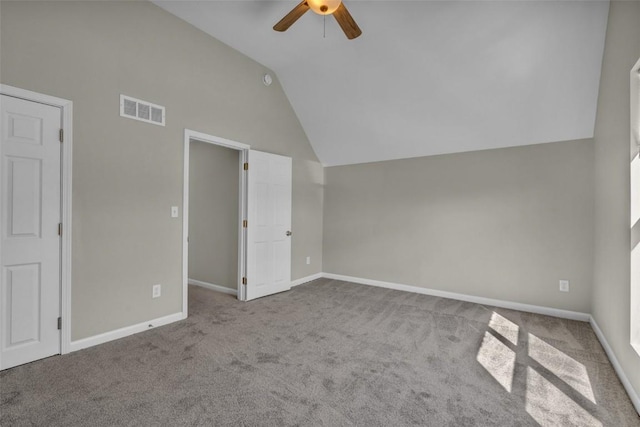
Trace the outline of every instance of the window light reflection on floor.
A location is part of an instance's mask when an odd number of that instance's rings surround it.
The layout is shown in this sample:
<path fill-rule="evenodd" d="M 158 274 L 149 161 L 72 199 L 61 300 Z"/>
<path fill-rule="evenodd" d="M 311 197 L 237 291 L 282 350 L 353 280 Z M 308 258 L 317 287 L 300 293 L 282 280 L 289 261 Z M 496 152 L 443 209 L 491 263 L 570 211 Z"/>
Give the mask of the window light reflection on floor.
<path fill-rule="evenodd" d="M 485 332 L 484 338 L 477 355 L 477 360 L 494 378 L 507 392 L 511 392 L 515 366 L 515 360 L 516 356 L 514 351 L 509 348 L 489 332 Z"/>
<path fill-rule="evenodd" d="M 586 367 L 563 352 L 550 345 L 534 335 L 529 333 L 528 336 L 528 349 L 530 357 L 567 384 L 595 404 L 596 402 L 595 398 Z"/>
<path fill-rule="evenodd" d="M 519 327 L 514 323 L 497 313 L 493 311 L 489 324 L 490 327 L 509 341 L 514 345 L 518 345 L 518 337 Z"/>
<path fill-rule="evenodd" d="M 519 385 L 525 383 L 526 388 L 525 393 L 526 397 L 525 410 L 541 426 L 577 425 L 595 427 L 602 427 L 602 423 L 589 412 L 584 405 L 573 399 L 554 384 L 563 383 L 595 404 L 596 401 L 586 367 L 581 363 L 533 334 L 529 333 L 526 345 L 518 345 L 519 326 L 497 313 L 493 312 L 476 357 L 476 359 L 485 369 L 507 392 L 511 393 L 514 382 L 516 360 L 531 366 L 526 366 L 526 382 L 516 380 Z"/>
<path fill-rule="evenodd" d="M 552 384 L 552 383 L 531 367 L 527 367 L 526 390 L 526 400 L 525 404 L 526 410 L 539 425 L 543 427 L 549 426 L 576 425 L 587 427 L 602 427 L 603 424 L 577 403 Z"/>

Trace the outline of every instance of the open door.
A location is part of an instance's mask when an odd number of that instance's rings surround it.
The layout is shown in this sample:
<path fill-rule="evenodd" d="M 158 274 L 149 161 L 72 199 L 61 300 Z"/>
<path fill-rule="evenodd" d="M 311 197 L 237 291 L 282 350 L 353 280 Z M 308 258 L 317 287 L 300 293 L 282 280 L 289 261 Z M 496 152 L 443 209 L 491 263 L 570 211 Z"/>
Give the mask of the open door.
<path fill-rule="evenodd" d="M 291 219 L 292 197 L 292 159 L 288 157 L 250 150 L 249 157 L 247 204 L 248 209 L 247 240 L 246 301 L 288 290 L 291 286 Z"/>
<path fill-rule="evenodd" d="M 59 137 L 61 118 L 60 108 L 3 95 L 0 95 L 1 125 L 0 210 L 1 237 L 0 242 L 1 259 L 0 296 L 0 369 L 9 368 L 60 353 L 61 348 L 59 324 L 61 290 L 60 286 L 61 164 L 61 143 Z"/>

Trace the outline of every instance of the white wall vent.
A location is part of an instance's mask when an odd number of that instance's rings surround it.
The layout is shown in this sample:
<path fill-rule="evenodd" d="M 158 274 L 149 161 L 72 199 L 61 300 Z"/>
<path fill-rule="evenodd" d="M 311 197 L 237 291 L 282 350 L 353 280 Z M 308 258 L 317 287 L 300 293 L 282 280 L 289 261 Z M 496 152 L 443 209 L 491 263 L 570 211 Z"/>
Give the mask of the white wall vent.
<path fill-rule="evenodd" d="M 165 107 L 154 104 L 128 96 L 120 94 L 120 116 L 158 125 L 165 126 Z"/>

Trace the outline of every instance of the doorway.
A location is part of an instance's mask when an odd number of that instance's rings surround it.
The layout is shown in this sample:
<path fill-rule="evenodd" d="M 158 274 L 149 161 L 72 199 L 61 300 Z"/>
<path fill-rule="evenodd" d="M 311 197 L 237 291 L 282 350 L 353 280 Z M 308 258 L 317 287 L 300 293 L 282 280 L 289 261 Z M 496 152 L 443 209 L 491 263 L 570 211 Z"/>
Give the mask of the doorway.
<path fill-rule="evenodd" d="M 189 207 L 190 187 L 190 157 L 192 144 L 210 144 L 237 151 L 238 188 L 237 209 L 237 256 L 236 293 L 238 300 L 247 301 L 291 289 L 292 203 L 292 159 L 285 156 L 251 150 L 249 145 L 185 129 L 184 140 L 183 234 L 183 318 L 188 317 L 188 289 L 189 279 L 198 280 L 189 277 L 190 211 Z M 227 277 L 232 277 L 232 273 L 227 273 Z M 225 271 L 230 271 L 228 265 Z"/>
<path fill-rule="evenodd" d="M 245 254 L 246 236 L 243 219 L 246 218 L 247 204 L 247 180 L 244 171 L 244 165 L 248 159 L 249 145 L 244 144 L 191 130 L 185 128 L 184 141 L 183 233 L 183 318 L 188 317 L 188 287 L 190 279 L 194 283 L 217 290 L 227 290 L 230 294 L 233 290 L 228 278 L 233 277 L 232 268 L 228 264 L 224 269 L 225 273 L 219 277 L 226 277 L 224 286 L 219 283 L 212 283 L 189 276 L 191 266 L 189 253 L 190 245 L 190 220 L 191 166 L 191 152 L 192 144 L 198 150 L 206 153 L 205 149 L 210 148 L 213 155 L 217 152 L 222 153 L 228 158 L 233 158 L 229 151 L 233 151 L 237 159 L 237 181 L 231 186 L 237 188 L 236 233 L 237 238 L 235 246 L 237 250 L 236 260 L 235 293 L 238 299 L 245 300 L 246 291 L 242 285 L 246 272 Z M 196 260 L 195 264 L 200 270 L 194 274 L 208 274 L 209 268 L 201 265 L 203 260 Z M 195 244 L 202 246 L 203 251 L 216 242 L 203 242 L 201 237 L 193 237 L 201 242 Z M 203 228 L 211 230 L 210 226 L 198 218 L 196 228 Z M 225 255 L 220 258 L 234 258 L 229 253 L 229 248 L 224 248 Z M 226 222 L 230 222 L 228 215 L 229 209 L 225 209 Z M 228 236 L 229 230 L 225 230 L 225 235 Z M 198 256 L 207 257 L 205 253 Z M 229 191 L 224 193 L 229 197 Z"/>
<path fill-rule="evenodd" d="M 237 296 L 238 272 L 239 184 L 238 170 L 241 151 L 218 145 L 194 140 L 190 141 L 189 190 L 189 240 L 188 281 L 190 285 L 194 285 Z"/>

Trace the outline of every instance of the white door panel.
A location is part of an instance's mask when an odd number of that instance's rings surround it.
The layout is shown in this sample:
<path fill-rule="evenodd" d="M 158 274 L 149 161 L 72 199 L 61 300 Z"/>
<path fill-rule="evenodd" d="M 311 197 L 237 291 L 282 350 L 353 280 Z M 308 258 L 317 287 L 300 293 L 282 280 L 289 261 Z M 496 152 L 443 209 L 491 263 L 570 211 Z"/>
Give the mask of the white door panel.
<path fill-rule="evenodd" d="M 14 347 L 23 344 L 36 342 L 40 340 L 40 317 L 39 308 L 37 303 L 40 299 L 41 290 L 40 271 L 40 263 L 34 263 L 7 267 L 6 271 L 7 275 L 6 280 L 6 296 L 9 309 L 9 314 L 8 335 L 7 339 L 8 347 Z"/>
<path fill-rule="evenodd" d="M 0 217 L 1 229 L 0 322 L 0 370 L 60 353 L 60 334 L 57 328 L 57 319 L 60 314 L 60 240 L 57 227 L 60 222 L 60 143 L 58 139 L 62 111 L 58 108 L 2 95 L 0 108 L 2 124 L 0 152 L 1 162 L 1 202 Z"/>
<path fill-rule="evenodd" d="M 40 159 L 29 159 L 7 156 L 5 180 L 7 180 L 7 201 L 9 209 L 7 213 L 8 228 L 7 233 L 7 238 L 24 237 L 40 237 L 40 189 L 42 163 Z"/>
<path fill-rule="evenodd" d="M 246 292 L 247 300 L 253 299 L 290 289 L 291 277 L 291 236 L 286 234 L 291 228 L 292 186 L 292 158 L 251 150 L 249 154 L 248 193 L 247 263 L 247 283 Z"/>

